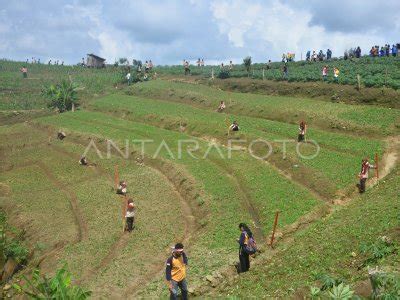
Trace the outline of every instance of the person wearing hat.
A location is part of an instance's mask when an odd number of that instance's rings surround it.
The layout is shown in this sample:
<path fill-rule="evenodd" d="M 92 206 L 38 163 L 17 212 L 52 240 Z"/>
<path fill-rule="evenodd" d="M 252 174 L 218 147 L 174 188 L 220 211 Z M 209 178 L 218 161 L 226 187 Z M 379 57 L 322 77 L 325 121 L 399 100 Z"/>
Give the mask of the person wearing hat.
<path fill-rule="evenodd" d="M 128 194 L 127 193 L 127 185 L 125 181 L 120 181 L 119 185 L 117 189 L 117 194 L 124 195 Z"/>
<path fill-rule="evenodd" d="M 126 215 L 125 213 L 126 221 L 126 229 L 129 233 L 130 232 L 133 230 L 134 226 L 134 222 L 135 210 L 136 208 L 133 202 L 133 199 L 130 198 L 128 201 L 127 206 Z"/>
<path fill-rule="evenodd" d="M 177 299 L 178 289 L 180 287 L 182 300 L 188 299 L 188 295 L 186 277 L 186 267 L 188 263 L 188 259 L 183 249 L 184 248 L 182 243 L 177 243 L 173 248 L 171 257 L 168 258 L 166 264 L 166 279 L 168 287 L 170 291 L 170 299 L 173 300 Z"/>
<path fill-rule="evenodd" d="M 234 122 L 230 125 L 229 130 L 232 131 L 239 131 L 239 129 L 240 129 L 238 124 L 237 121 L 232 121 Z"/>
<path fill-rule="evenodd" d="M 66 136 L 65 132 L 61 131 L 59 131 L 57 135 L 57 138 L 61 140 L 63 140 Z"/>
<path fill-rule="evenodd" d="M 87 166 L 88 164 L 87 160 L 85 156 L 81 157 L 81 159 L 79 160 L 79 164 L 83 166 Z"/>

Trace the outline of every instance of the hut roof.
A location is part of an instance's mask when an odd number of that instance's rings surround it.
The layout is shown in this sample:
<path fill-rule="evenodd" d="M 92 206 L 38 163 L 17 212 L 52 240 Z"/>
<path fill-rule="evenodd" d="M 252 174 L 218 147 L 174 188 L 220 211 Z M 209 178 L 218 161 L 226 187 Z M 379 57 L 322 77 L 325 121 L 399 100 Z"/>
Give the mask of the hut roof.
<path fill-rule="evenodd" d="M 86 55 L 91 56 L 95 58 L 96 59 L 103 61 L 107 60 L 105 59 L 93 54 L 88 54 Z"/>

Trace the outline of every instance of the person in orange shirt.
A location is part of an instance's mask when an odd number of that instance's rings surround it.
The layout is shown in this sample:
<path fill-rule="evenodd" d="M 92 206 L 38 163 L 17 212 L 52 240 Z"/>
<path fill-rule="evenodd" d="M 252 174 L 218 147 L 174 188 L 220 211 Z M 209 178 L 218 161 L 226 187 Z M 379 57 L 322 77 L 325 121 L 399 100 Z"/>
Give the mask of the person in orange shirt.
<path fill-rule="evenodd" d="M 170 293 L 170 299 L 173 300 L 177 299 L 178 291 L 179 287 L 181 291 L 181 296 L 182 300 L 188 299 L 188 292 L 186 278 L 186 267 L 188 263 L 188 259 L 183 249 L 184 248 L 182 243 L 177 243 L 173 249 L 172 255 L 167 259 L 166 266 L 166 279 Z"/>

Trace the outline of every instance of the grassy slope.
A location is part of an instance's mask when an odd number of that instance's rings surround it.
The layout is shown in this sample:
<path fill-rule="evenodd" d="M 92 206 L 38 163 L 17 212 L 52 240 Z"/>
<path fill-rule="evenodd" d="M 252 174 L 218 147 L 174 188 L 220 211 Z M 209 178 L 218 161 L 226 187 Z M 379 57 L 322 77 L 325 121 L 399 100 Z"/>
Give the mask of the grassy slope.
<path fill-rule="evenodd" d="M 210 213 L 209 217 L 203 220 L 205 227 L 191 248 L 193 281 L 197 281 L 217 268 L 225 265 L 236 252 L 231 250 L 236 248 L 235 238 L 237 234 L 236 224 L 242 221 L 252 224 L 252 220 L 243 206 L 243 200 L 238 192 L 238 188 L 229 178 L 224 170 L 213 162 L 217 158 L 214 152 L 212 160 L 193 160 L 186 154 L 176 163 L 184 166 L 204 188 L 209 196 L 205 203 Z M 278 209 L 285 210 L 283 224 L 290 224 L 315 207 L 318 202 L 306 190 L 299 188 L 280 176 L 276 172 L 265 167 L 255 160 L 238 152 L 234 159 L 238 166 L 231 175 L 244 174 L 243 184 L 251 193 L 251 199 L 260 212 L 264 231 L 269 232 L 273 217 L 271 211 Z M 177 138 L 189 139 L 186 135 L 157 128 L 142 124 L 114 118 L 98 113 L 79 112 L 72 114 L 66 114 L 56 117 L 41 118 L 40 122 L 63 128 L 68 131 L 74 131 L 86 135 L 95 135 L 112 139 L 120 143 L 126 139 L 151 138 L 158 142 L 163 138 L 167 143 L 176 157 L 177 153 Z M 201 148 L 197 153 L 200 158 L 207 148 L 205 142 L 200 142 Z M 146 153 L 154 154 L 159 144 L 158 143 L 146 149 Z M 206 251 L 213 255 L 213 260 L 203 261 L 202 257 Z M 159 154 L 166 159 L 170 159 L 169 154 L 163 151 Z M 245 170 L 240 164 L 246 164 L 249 169 Z M 262 194 L 266 190 L 270 190 L 269 195 Z M 304 200 L 298 202 L 299 198 Z M 221 149 L 226 154 L 226 150 Z M 291 192 L 296 189 L 296 193 Z"/>
<path fill-rule="evenodd" d="M 358 269 L 365 257 L 360 254 L 359 248 L 361 244 L 375 241 L 379 235 L 387 235 L 393 237 L 399 244 L 400 236 L 393 230 L 399 228 L 400 178 L 400 171 L 398 167 L 393 173 L 375 188 L 370 190 L 365 194 L 354 199 L 348 206 L 340 207 L 331 215 L 310 225 L 307 229 L 297 233 L 293 243 L 278 248 L 280 253 L 275 255 L 273 260 L 260 264 L 250 272 L 240 277 L 237 282 L 228 287 L 223 288 L 217 293 L 235 295 L 243 298 L 250 293 L 257 297 L 286 297 L 299 289 L 305 289 L 306 296 L 310 285 L 317 285 L 314 281 L 313 275 L 320 273 L 328 274 L 337 277 L 342 278 L 353 286 L 356 282 L 368 278 L 366 268 Z M 399 256 L 393 255 L 380 262 L 380 265 L 391 265 L 393 269 L 398 269 L 400 265 Z M 358 257 L 351 257 L 352 252 L 356 253 Z"/>
<path fill-rule="evenodd" d="M 11 188 L 12 193 L 7 202 L 18 208 L 11 215 L 25 221 L 21 226 L 30 225 L 30 240 L 35 242 L 36 249 L 35 256 L 37 257 L 47 252 L 60 242 L 70 243 L 57 256 L 57 261 L 46 260 L 41 266 L 50 272 L 67 261 L 76 279 L 80 279 L 89 270 L 99 265 L 112 246 L 121 236 L 121 201 L 112 191 L 110 180 L 104 175 L 98 176 L 92 168 L 82 168 L 76 163 L 85 147 L 70 144 L 66 141 L 62 143 L 55 141 L 53 143 L 76 156 L 76 158 L 62 156 L 47 145 L 46 138 L 42 146 L 34 146 L 35 152 L 26 144 L 25 150 L 8 152 L 4 161 L 23 166 L 1 174 L 0 180 Z M 83 283 L 103 295 L 110 293 L 111 289 L 105 291 L 101 287 L 113 287 L 113 291 L 122 291 L 130 281 L 128 275 L 138 278 L 153 270 L 147 267 L 154 263 L 161 263 L 165 259 L 162 255 L 168 247 L 183 236 L 183 218 L 176 218 L 181 215 L 179 203 L 174 209 L 170 208 L 176 197 L 170 186 L 161 175 L 147 167 L 140 167 L 135 164 L 128 164 L 120 172 L 120 176 L 127 180 L 141 216 L 137 221 L 137 231 L 128 238 L 125 246 L 117 251 L 125 251 L 125 256 L 119 254 L 112 260 L 113 264 L 97 273 L 95 277 Z M 88 227 L 87 239 L 76 243 L 77 230 L 69 203 L 69 197 L 56 187 L 51 182 L 37 166 L 23 167 L 25 161 L 39 161 L 48 166 L 54 176 L 75 194 Z M 22 134 L 21 129 L 27 131 L 28 127 L 19 125 L 15 127 L 0 127 L 0 131 Z M 115 159 L 101 161 L 101 166 L 111 174 L 115 163 L 121 162 Z M 143 261 L 146 268 L 133 268 L 139 261 Z M 129 249 L 140 249 L 145 243 L 147 251 L 129 251 Z M 158 220 L 157 224 L 146 220 Z M 30 131 L 31 136 L 36 131 Z M 97 161 L 92 156 L 91 161 Z M 128 250 L 129 256 L 125 257 Z M 134 236 L 140 236 L 137 240 Z"/>
<path fill-rule="evenodd" d="M 121 70 L 112 68 L 106 69 L 89 69 L 76 66 L 50 66 L 43 64 L 39 65 L 35 64 L 27 64 L 20 62 L 16 62 L 0 60 L 0 97 L 2 100 L 0 103 L 0 110 L 18 110 L 41 109 L 47 107 L 45 99 L 41 96 L 42 88 L 47 85 L 51 84 L 55 84 L 63 80 L 67 80 L 71 79 L 81 87 L 80 97 L 83 99 L 108 92 L 112 90 L 115 84 L 120 83 L 122 76 Z M 28 68 L 28 78 L 24 79 L 19 69 L 25 64 Z"/>
<path fill-rule="evenodd" d="M 321 147 L 320 153 L 314 160 L 300 159 L 295 152 L 295 145 L 293 137 L 297 131 L 297 125 L 293 125 L 269 120 L 236 115 L 232 115 L 228 118 L 239 120 L 242 130 L 239 138 L 249 141 L 261 138 L 269 141 L 282 140 L 291 140 L 287 147 L 287 155 L 293 160 L 293 164 L 297 164 L 319 173 L 335 184 L 334 189 L 342 189 L 347 187 L 354 177 L 355 171 L 358 167 L 359 158 L 366 155 L 371 156 L 382 151 L 383 143 L 375 139 L 367 140 L 363 138 L 336 133 L 332 133 L 313 128 L 309 130 L 308 137 L 316 141 Z M 226 128 L 227 116 L 210 111 L 194 108 L 190 106 L 180 104 L 120 95 L 114 95 L 97 100 L 94 104 L 94 108 L 108 112 L 118 112 L 117 115 L 138 121 L 175 130 L 179 128 L 180 123 L 186 125 L 188 133 L 202 137 L 213 137 L 222 142 L 226 143 Z M 315 153 L 315 146 L 301 146 L 300 151 L 306 155 Z M 282 143 L 275 143 L 274 151 L 282 152 Z"/>
<path fill-rule="evenodd" d="M 394 125 L 399 119 L 398 111 L 366 106 L 357 107 L 310 100 L 227 93 L 203 86 L 154 81 L 134 86 L 130 92 L 143 96 L 139 98 L 115 96 L 104 98 L 96 103 L 97 109 L 117 111 L 130 111 L 131 115 L 124 116 L 140 122 L 175 130 L 180 121 L 186 122 L 192 135 L 224 136 L 225 116 L 212 113 L 220 100 L 225 100 L 233 117 L 238 117 L 248 136 L 261 136 L 267 138 L 290 138 L 297 133 L 297 125 L 286 124 L 282 122 L 297 123 L 299 118 L 305 118 L 316 126 L 309 131 L 328 147 L 320 162 L 309 162 L 309 168 L 328 170 L 328 175 L 339 180 L 339 187 L 344 186 L 352 176 L 354 158 L 382 150 L 382 144 L 375 141 L 368 143 L 365 149 L 359 150 L 361 139 L 324 131 L 333 126 L 342 131 L 358 132 L 363 129 L 374 135 L 391 134 L 396 130 Z M 180 167 L 185 168 L 193 175 L 208 195 L 204 200 L 210 215 L 204 221 L 205 226 L 196 239 L 196 244 L 190 249 L 192 282 L 226 264 L 228 260 L 236 255 L 236 247 L 237 223 L 244 220 L 251 224 L 251 218 L 244 208 L 238 187 L 226 173 L 230 173 L 240 179 L 263 219 L 264 231 L 269 231 L 272 217 L 270 212 L 278 208 L 288 212 L 282 214 L 281 225 L 289 224 L 315 207 L 317 200 L 304 190 L 282 178 L 274 171 L 251 160 L 240 152 L 234 156 L 235 166 L 226 172 L 224 162 L 214 163 L 218 159 L 213 154 L 213 160 L 194 161 L 185 156 Z M 86 183 L 76 184 L 80 179 L 85 180 L 82 170 L 76 168 L 76 159 L 63 158 L 42 146 L 34 152 L 28 149 L 24 150 L 22 145 L 36 142 L 34 135 L 20 133 L 27 128 L 18 124 L 16 127 L 1 127 L 2 140 L 1 151 L 6 152 L 11 151 L 16 160 L 21 162 L 31 159 L 40 159 L 50 166 L 59 180 L 71 184 L 82 203 L 82 208 L 88 220 L 91 238 L 83 243 L 67 247 L 60 257 L 70 262 L 76 275 L 82 274 L 82 265 L 97 265 L 106 254 L 108 248 L 118 237 L 119 220 L 114 218 L 120 212 L 116 206 L 109 212 L 109 199 L 103 199 L 110 191 L 108 179 L 103 176 L 97 177 L 91 183 L 102 187 L 97 190 L 88 192 Z M 39 96 L 42 85 L 66 78 L 70 72 L 74 80 L 86 89 L 80 92 L 82 98 L 107 91 L 120 80 L 120 74 L 111 70 L 93 70 L 66 67 L 28 66 L 30 79 L 22 80 L 18 63 L 10 63 L 1 61 L 0 67 L 7 72 L 1 72 L 0 88 L 4 101 L 0 105 L 0 109 L 30 109 L 43 107 L 44 103 Z M 59 127 L 86 135 L 112 138 L 122 143 L 125 138 L 165 138 L 175 146 L 178 138 L 189 136 L 99 114 L 79 112 L 72 119 L 70 114 L 44 118 L 39 122 L 53 125 L 56 131 Z M 34 212 L 38 230 L 43 226 L 39 219 L 49 224 L 58 217 L 58 210 L 66 210 L 65 201 L 69 201 L 61 192 L 56 206 L 50 205 L 49 201 L 25 202 L 25 196 L 33 190 L 33 196 L 45 201 L 49 196 L 40 186 L 48 186 L 48 180 L 34 167 L 10 172 L 10 177 L 1 177 L 17 191 L 11 198 L 15 203 L 24 197 L 22 209 L 28 209 Z M 157 196 L 164 195 L 168 199 L 174 198 L 167 183 L 152 182 L 158 175 L 147 168 L 139 170 L 137 166 L 127 165 L 122 173 L 132 184 L 139 199 L 150 198 L 143 207 L 151 220 L 157 213 L 162 213 L 170 207 Z M 120 291 L 132 274 L 131 266 L 142 260 L 139 252 L 132 255 L 131 248 L 140 247 L 139 240 L 131 240 L 112 263 L 87 284 L 99 293 L 105 292 L 98 286 L 105 286 L 108 292 Z M 167 214 L 168 220 L 153 233 L 158 234 L 152 253 L 166 253 L 165 248 L 180 235 L 166 237 L 165 229 L 175 216 Z M 43 243 L 50 245 L 61 239 L 58 226 L 48 226 L 49 233 L 43 236 Z M 61 227 L 68 227 L 63 238 L 73 238 L 72 215 L 62 220 Z M 80 156 L 84 148 L 65 142 L 59 145 Z M 334 165 L 346 161 L 346 176 L 338 178 Z M 157 278 L 148 294 L 160 296 L 161 279 Z M 100 161 L 111 174 L 114 164 L 122 161 L 115 158 L 108 162 Z M 100 218 L 93 216 L 93 203 L 99 203 L 99 209 L 107 215 Z M 199 109 L 180 104 L 164 103 L 149 100 L 148 97 L 189 104 Z M 145 240 L 149 236 L 148 226 L 137 232 Z M 102 238 L 103 232 L 99 228 L 109 228 L 107 238 Z M 139 273 L 153 261 L 141 263 Z M 366 120 L 376 119 L 376 126 L 370 126 Z M 165 160 L 170 158 L 163 150 L 161 155 Z M 39 190 L 35 191 L 35 183 L 39 182 Z M 205 252 L 211 259 L 203 260 Z M 150 146 L 149 150 L 154 154 L 155 148 Z M 54 240 L 46 240 L 47 236 L 53 236 Z M 51 212 L 44 215 L 42 208 Z M 165 208 L 158 212 L 154 207 Z M 206 144 L 201 143 L 202 153 Z M 13 149 L 17 144 L 22 150 Z M 34 171 L 37 177 L 30 177 Z M 150 188 L 154 193 L 147 193 Z M 210 134 L 210 126 L 214 132 Z"/>
<path fill-rule="evenodd" d="M 228 113 L 261 118 L 296 124 L 302 119 L 306 120 L 308 124 L 326 130 L 335 130 L 341 132 L 357 132 L 361 134 L 389 134 L 394 132 L 397 127 L 393 126 L 400 123 L 400 115 L 399 110 L 365 105 L 358 106 L 327 102 L 303 98 L 258 95 L 256 94 L 227 92 L 206 86 L 157 80 L 134 85 L 129 93 L 148 97 L 189 104 L 198 107 L 214 110 L 218 107 L 219 101 L 225 101 Z"/>

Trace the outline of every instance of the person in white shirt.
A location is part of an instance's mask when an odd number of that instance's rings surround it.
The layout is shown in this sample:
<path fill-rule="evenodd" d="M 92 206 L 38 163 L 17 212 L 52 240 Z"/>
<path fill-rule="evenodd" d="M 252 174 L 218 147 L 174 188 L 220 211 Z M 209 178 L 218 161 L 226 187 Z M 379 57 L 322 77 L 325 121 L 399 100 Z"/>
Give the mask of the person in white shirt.
<path fill-rule="evenodd" d="M 366 182 L 369 176 L 369 170 L 370 168 L 374 168 L 376 167 L 369 163 L 368 158 L 364 158 L 362 161 L 361 169 L 359 175 L 360 182 L 357 185 L 358 188 L 360 193 L 364 193 L 365 191 L 366 186 Z"/>
<path fill-rule="evenodd" d="M 117 189 L 117 194 L 124 195 L 128 194 L 127 193 L 127 185 L 125 181 L 120 181 L 119 185 Z"/>
<path fill-rule="evenodd" d="M 225 103 L 223 102 L 225 101 L 220 101 L 220 103 L 218 107 L 217 112 L 222 112 L 226 107 Z"/>
<path fill-rule="evenodd" d="M 131 83 L 131 74 L 129 71 L 126 76 L 126 79 L 129 86 Z"/>
<path fill-rule="evenodd" d="M 126 220 L 126 231 L 131 232 L 134 228 L 134 223 L 135 213 L 136 207 L 133 202 L 133 199 L 129 199 L 127 203 L 127 207 L 125 216 Z"/>

